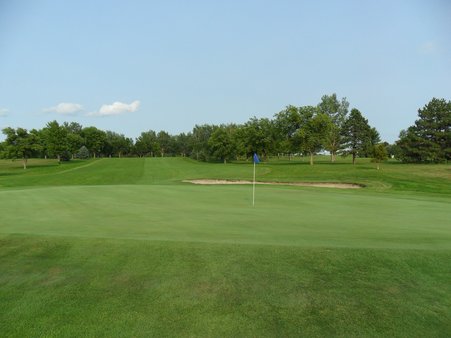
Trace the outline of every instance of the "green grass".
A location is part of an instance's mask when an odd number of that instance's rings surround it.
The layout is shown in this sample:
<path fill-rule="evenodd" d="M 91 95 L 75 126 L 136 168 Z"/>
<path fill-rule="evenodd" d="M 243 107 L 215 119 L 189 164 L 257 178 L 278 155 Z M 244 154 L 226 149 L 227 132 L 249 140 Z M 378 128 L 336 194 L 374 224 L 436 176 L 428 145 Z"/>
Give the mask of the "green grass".
<path fill-rule="evenodd" d="M 54 161 L 30 160 L 30 169 L 22 170 L 20 162 L 0 161 L 0 336 L 24 337 L 99 336 L 349 336 L 447 337 L 451 331 L 451 167 L 447 165 L 404 165 L 388 162 L 377 171 L 374 164 L 364 160 L 354 167 L 345 160 L 332 165 L 321 158 L 313 168 L 303 161 L 272 160 L 257 167 L 257 177 L 263 181 L 321 181 L 359 183 L 367 186 L 358 190 L 342 190 L 280 186 L 257 186 L 256 207 L 251 206 L 251 186 L 197 186 L 180 182 L 185 179 L 206 178 L 251 179 L 253 166 L 249 163 L 209 164 L 178 158 L 134 159 L 77 161 L 56 165 Z"/>
<path fill-rule="evenodd" d="M 146 158 L 114 159 L 107 158 L 87 161 L 73 161 L 59 165 L 53 160 L 29 160 L 29 170 L 23 170 L 20 161 L 13 162 L 0 159 L 0 187 L 84 185 L 160 184 L 158 185 L 178 184 L 185 179 L 208 178 L 243 179 L 252 179 L 252 164 L 244 162 L 225 165 L 221 163 L 216 164 L 197 162 L 189 159 L 173 158 Z M 382 164 L 380 170 L 376 170 L 375 164 L 366 159 L 360 159 L 359 165 L 353 165 L 347 160 L 340 159 L 337 164 L 330 164 L 327 157 L 318 156 L 315 165 L 311 166 L 304 160 L 297 159 L 292 161 L 273 159 L 257 166 L 257 179 L 263 181 L 275 181 L 288 182 L 293 181 L 320 182 L 338 182 L 359 183 L 367 186 L 366 192 L 373 191 L 405 194 L 411 192 L 415 193 L 451 196 L 451 188 L 449 183 L 451 179 L 451 166 L 446 164 L 436 165 L 408 165 L 397 162 L 390 162 Z"/>

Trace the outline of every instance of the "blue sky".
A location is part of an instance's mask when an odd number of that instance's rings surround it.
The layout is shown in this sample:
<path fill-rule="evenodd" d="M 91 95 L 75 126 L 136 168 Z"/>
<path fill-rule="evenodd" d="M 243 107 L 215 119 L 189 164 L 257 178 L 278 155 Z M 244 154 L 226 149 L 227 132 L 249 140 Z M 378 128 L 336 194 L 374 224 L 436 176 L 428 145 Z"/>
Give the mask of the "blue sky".
<path fill-rule="evenodd" d="M 324 94 L 336 93 L 340 97 L 347 97 L 351 107 L 358 108 L 380 132 L 383 140 L 394 142 L 400 130 L 412 125 L 417 116 L 417 110 L 434 97 L 451 99 L 451 3 L 445 0 L 375 1 L 249 1 L 150 1 L 14 1 L 0 0 L 0 127 L 42 128 L 49 120 L 74 121 L 134 137 L 147 130 L 165 130 L 171 133 L 189 132 L 196 123 L 243 123 L 253 116 L 271 117 L 287 105 L 316 105 Z"/>

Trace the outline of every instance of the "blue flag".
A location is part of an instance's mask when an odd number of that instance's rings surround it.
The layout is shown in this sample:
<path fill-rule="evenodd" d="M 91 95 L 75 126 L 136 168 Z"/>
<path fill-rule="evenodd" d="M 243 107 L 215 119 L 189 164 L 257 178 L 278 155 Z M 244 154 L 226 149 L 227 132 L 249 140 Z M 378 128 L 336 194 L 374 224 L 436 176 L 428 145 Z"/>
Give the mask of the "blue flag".
<path fill-rule="evenodd" d="M 259 157 L 258 156 L 255 152 L 253 158 L 253 159 L 256 164 L 260 163 Z"/>

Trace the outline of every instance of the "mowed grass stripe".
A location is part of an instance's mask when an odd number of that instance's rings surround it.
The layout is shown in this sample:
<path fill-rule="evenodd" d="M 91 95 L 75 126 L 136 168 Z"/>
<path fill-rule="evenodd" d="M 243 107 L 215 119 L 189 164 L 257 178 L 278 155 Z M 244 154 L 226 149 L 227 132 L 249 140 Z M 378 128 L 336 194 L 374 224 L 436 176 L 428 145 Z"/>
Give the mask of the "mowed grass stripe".
<path fill-rule="evenodd" d="M 0 233 L 22 233 L 50 235 L 122 238 L 153 240 L 199 241 L 287 245 L 304 246 L 451 249 L 451 210 L 445 200 L 441 202 L 424 200 L 395 198 L 388 195 L 358 195 L 326 189 L 321 190 L 286 187 L 258 187 L 256 207 L 251 207 L 251 186 L 196 186 L 186 185 L 164 186 L 160 185 L 146 186 L 119 185 L 115 186 L 95 186 L 61 187 L 0 192 Z"/>

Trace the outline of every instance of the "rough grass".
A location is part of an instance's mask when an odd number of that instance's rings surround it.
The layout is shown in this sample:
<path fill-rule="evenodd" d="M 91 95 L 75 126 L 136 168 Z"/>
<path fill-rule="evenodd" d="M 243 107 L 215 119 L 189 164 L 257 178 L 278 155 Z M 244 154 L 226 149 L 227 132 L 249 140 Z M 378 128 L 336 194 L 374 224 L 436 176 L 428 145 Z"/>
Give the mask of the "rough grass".
<path fill-rule="evenodd" d="M 255 209 L 251 207 L 251 189 L 245 186 L 197 186 L 180 183 L 184 179 L 206 178 L 249 179 L 252 174 L 252 164 L 210 164 L 171 158 L 167 159 L 107 159 L 69 162 L 58 166 L 52 161 L 30 161 L 28 170 L 20 169 L 20 163 L 0 160 L 0 336 L 16 337 L 33 336 L 63 337 L 164 336 L 411 336 L 446 337 L 451 331 L 451 201 L 449 165 L 416 166 L 387 163 L 378 171 L 367 161 L 354 166 L 341 159 L 335 166 L 322 161 L 312 167 L 301 161 L 274 161 L 257 166 L 260 180 L 349 182 L 367 184 L 365 189 L 348 191 L 320 188 L 258 186 Z"/>

